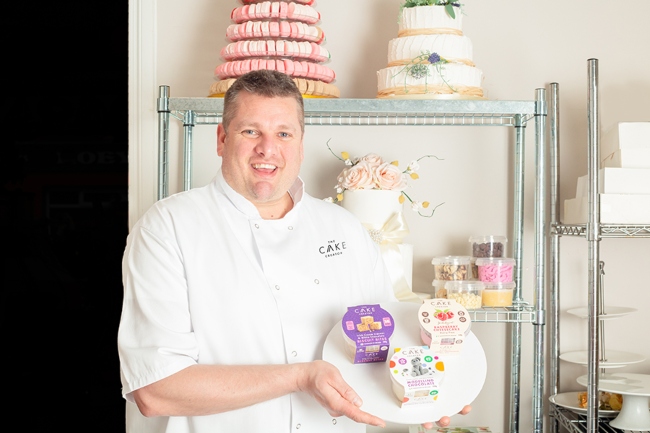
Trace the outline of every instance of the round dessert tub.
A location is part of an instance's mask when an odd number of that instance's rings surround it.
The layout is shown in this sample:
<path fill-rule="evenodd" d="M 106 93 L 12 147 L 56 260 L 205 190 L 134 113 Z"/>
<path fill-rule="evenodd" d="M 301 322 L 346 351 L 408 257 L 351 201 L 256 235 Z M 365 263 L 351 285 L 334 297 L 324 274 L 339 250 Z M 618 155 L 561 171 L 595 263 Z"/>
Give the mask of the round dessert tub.
<path fill-rule="evenodd" d="M 506 236 L 494 235 L 488 235 L 484 236 L 473 236 L 468 239 L 471 245 L 472 256 L 476 258 L 487 257 L 504 257 L 507 240 Z"/>
<path fill-rule="evenodd" d="M 432 263 L 434 266 L 434 280 L 450 281 L 451 280 L 469 280 L 471 275 L 471 268 L 470 270 L 471 261 L 469 256 L 446 256 L 442 257 L 437 257 L 432 259 Z"/>
<path fill-rule="evenodd" d="M 513 273 L 515 264 L 515 260 L 511 258 L 502 258 L 490 257 L 488 258 L 477 258 L 476 263 L 478 270 L 478 279 L 483 282 L 513 282 Z"/>
<path fill-rule="evenodd" d="M 447 298 L 455 301 L 469 310 L 481 309 L 482 305 L 482 293 L 485 287 L 483 281 L 470 281 L 459 280 L 455 281 L 447 281 L 445 284 L 445 288 L 447 292 Z"/>
<path fill-rule="evenodd" d="M 482 293 L 482 303 L 483 307 L 507 307 L 512 306 L 513 294 L 515 286 L 515 282 L 484 282 L 484 289 Z"/>

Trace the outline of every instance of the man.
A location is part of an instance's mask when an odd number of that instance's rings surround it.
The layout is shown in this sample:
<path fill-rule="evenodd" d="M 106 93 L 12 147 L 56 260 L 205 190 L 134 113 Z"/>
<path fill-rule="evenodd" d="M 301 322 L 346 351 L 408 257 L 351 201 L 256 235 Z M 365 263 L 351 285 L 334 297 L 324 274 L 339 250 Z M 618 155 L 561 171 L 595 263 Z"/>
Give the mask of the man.
<path fill-rule="evenodd" d="M 225 94 L 223 121 L 218 127 L 217 152 L 223 164 L 211 184 L 159 200 L 135 225 L 128 238 L 123 261 L 125 294 L 118 339 L 124 397 L 127 401 L 127 432 L 286 432 L 365 431 L 365 425 L 385 426 L 383 419 L 362 410 L 361 398 L 344 380 L 336 367 L 319 359 L 325 337 L 346 311 L 347 306 L 395 301 L 389 277 L 378 250 L 359 221 L 339 206 L 308 196 L 298 175 L 303 158 L 304 113 L 302 96 L 288 75 L 272 71 L 256 71 L 239 78 Z M 341 254 L 324 254 L 330 245 Z M 439 421 L 448 425 L 448 416 Z"/>

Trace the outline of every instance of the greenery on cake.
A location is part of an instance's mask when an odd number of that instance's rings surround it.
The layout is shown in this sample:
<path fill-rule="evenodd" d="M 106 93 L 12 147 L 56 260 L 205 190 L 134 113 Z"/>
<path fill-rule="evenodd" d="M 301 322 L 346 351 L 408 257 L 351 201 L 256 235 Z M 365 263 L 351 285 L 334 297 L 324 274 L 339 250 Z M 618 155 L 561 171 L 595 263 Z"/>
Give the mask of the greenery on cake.
<path fill-rule="evenodd" d="M 419 176 L 417 172 L 420 168 L 419 161 L 425 158 L 439 158 L 433 155 L 425 155 L 411 162 L 404 171 L 399 168 L 399 161 L 386 162 L 380 155 L 370 153 L 362 157 L 351 158 L 347 151 L 342 152 L 340 157 L 331 149 L 328 139 L 327 145 L 328 149 L 335 157 L 344 162 L 346 166 L 337 176 L 336 197 L 327 197 L 325 201 L 336 203 L 344 201 L 344 191 L 349 190 L 391 190 L 400 191 L 399 202 L 401 204 L 408 200 L 412 210 L 425 217 L 432 217 L 435 211 L 442 203 L 438 205 L 429 213 L 423 213 L 423 210 L 429 208 L 430 204 L 428 201 L 414 201 L 405 190 L 409 187 L 408 179 L 418 180 Z"/>
<path fill-rule="evenodd" d="M 414 58 L 395 74 L 394 77 L 402 73 L 405 73 L 405 92 L 408 93 L 408 87 L 406 83 L 406 79 L 409 75 L 415 79 L 425 79 L 425 91 L 427 84 L 427 77 L 429 77 L 431 73 L 430 65 L 433 65 L 444 83 L 453 91 L 457 91 L 445 80 L 444 73 L 444 65 L 450 62 L 436 53 L 432 53 L 427 50 Z"/>
<path fill-rule="evenodd" d="M 402 6 L 400 10 L 404 8 L 409 8 L 421 6 L 444 6 L 447 13 L 450 17 L 455 19 L 455 12 L 453 8 L 456 7 L 461 8 L 461 3 L 455 1 L 443 0 L 406 0 Z"/>

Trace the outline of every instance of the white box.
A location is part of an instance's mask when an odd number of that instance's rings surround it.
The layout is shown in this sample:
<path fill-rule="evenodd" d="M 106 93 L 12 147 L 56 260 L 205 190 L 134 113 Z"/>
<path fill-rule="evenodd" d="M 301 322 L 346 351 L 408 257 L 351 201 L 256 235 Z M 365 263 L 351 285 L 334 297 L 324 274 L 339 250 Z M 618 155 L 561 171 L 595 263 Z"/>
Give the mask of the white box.
<path fill-rule="evenodd" d="M 604 168 L 599 170 L 599 192 L 605 194 L 650 194 L 650 169 L 636 168 Z M 576 198 L 583 197 L 587 197 L 588 187 L 588 174 L 577 179 Z"/>
<path fill-rule="evenodd" d="M 631 149 L 620 149 L 602 158 L 601 159 L 601 168 L 607 167 L 616 168 L 650 168 L 650 148 L 647 149 L 643 148 L 633 148 Z"/>
<path fill-rule="evenodd" d="M 650 194 L 600 194 L 600 222 L 606 224 L 650 224 Z M 588 215 L 588 199 L 583 197 L 570 199 L 564 201 L 564 213 L 562 222 L 565 224 L 582 224 L 587 223 Z"/>
<path fill-rule="evenodd" d="M 605 131 L 602 137 L 600 147 L 601 155 L 609 155 L 619 149 L 634 149 L 643 148 L 650 149 L 650 122 L 619 122 Z"/>

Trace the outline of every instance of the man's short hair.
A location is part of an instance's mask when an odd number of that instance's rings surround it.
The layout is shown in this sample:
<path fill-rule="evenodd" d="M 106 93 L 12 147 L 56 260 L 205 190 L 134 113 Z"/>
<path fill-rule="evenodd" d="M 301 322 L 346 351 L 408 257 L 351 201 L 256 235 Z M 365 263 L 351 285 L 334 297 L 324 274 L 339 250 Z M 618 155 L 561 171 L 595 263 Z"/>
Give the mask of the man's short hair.
<path fill-rule="evenodd" d="M 243 91 L 256 95 L 272 98 L 273 97 L 292 97 L 296 100 L 298 108 L 298 114 L 302 132 L 304 133 L 304 104 L 302 95 L 297 86 L 291 77 L 284 73 L 272 70 L 255 70 L 247 73 L 239 77 L 226 92 L 224 98 L 224 105 L 222 123 L 226 131 L 235 113 L 239 107 L 238 100 L 238 95 Z"/>

